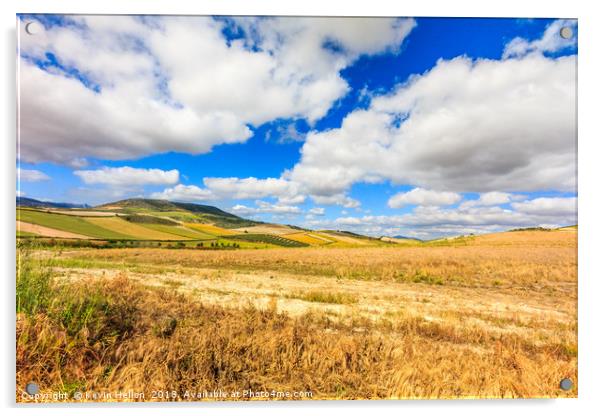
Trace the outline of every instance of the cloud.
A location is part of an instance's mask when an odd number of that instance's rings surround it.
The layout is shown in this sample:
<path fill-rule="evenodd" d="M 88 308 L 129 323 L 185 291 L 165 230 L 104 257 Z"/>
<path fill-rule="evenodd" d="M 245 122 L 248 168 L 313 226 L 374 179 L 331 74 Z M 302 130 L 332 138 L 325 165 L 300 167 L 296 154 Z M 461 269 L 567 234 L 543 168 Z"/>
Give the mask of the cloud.
<path fill-rule="evenodd" d="M 509 203 L 512 201 L 518 201 L 526 199 L 527 195 L 506 193 L 507 192 L 490 191 L 492 192 L 488 192 L 480 194 L 478 199 L 474 200 L 470 200 L 463 202 L 460 206 L 460 208 L 466 208 L 478 206 L 484 206 L 501 205 Z"/>
<path fill-rule="evenodd" d="M 189 202 L 205 201 L 215 199 L 215 195 L 213 195 L 211 191 L 199 187 L 194 185 L 187 185 L 179 184 L 173 187 L 165 189 L 160 192 L 155 192 L 151 194 L 151 198 L 158 199 L 163 199 L 172 201 Z"/>
<path fill-rule="evenodd" d="M 325 196 L 344 193 L 356 182 L 390 181 L 394 184 L 410 184 L 424 188 L 455 192 L 515 192 L 541 190 L 573 191 L 576 187 L 576 80 L 576 56 L 552 58 L 531 54 L 524 57 L 502 60 L 472 59 L 465 57 L 439 61 L 429 72 L 411 77 L 389 94 L 373 98 L 369 109 L 353 111 L 344 118 L 341 127 L 321 132 L 310 131 L 302 148 L 301 161 L 287 173 L 289 179 L 304 185 L 309 193 Z"/>
<path fill-rule="evenodd" d="M 513 203 L 512 206 L 516 211 L 523 213 L 541 216 L 563 216 L 576 215 L 577 209 L 577 197 L 567 198 L 557 198 L 537 198 L 529 201 Z"/>
<path fill-rule="evenodd" d="M 417 207 L 411 212 L 403 215 L 379 216 L 367 215 L 359 217 L 349 216 L 337 218 L 333 220 L 313 220 L 310 225 L 326 228 L 340 228 L 373 235 L 407 235 L 422 238 L 432 238 L 451 235 L 474 234 L 508 230 L 514 228 L 539 226 L 546 227 L 555 227 L 577 223 L 576 197 L 559 198 L 539 198 L 523 202 L 517 202 L 512 204 L 513 209 L 505 209 L 498 206 L 461 207 L 444 209 L 437 207 Z"/>
<path fill-rule="evenodd" d="M 185 185 L 179 184 L 172 188 L 168 188 L 160 192 L 153 193 L 151 197 L 162 199 L 176 199 L 184 201 L 207 200 L 255 199 L 270 197 L 277 198 L 280 203 L 286 205 L 301 203 L 305 201 L 305 196 L 300 191 L 298 184 L 279 178 L 263 178 L 263 179 L 252 177 L 242 178 L 230 177 L 224 178 L 208 177 L 203 179 L 204 188 L 193 185 Z"/>
<path fill-rule="evenodd" d="M 295 203 L 301 203 L 305 199 L 299 192 L 299 186 L 296 184 L 281 178 L 271 178 L 259 179 L 254 177 L 242 178 L 231 177 L 227 178 L 205 178 L 203 182 L 207 189 L 213 193 L 219 199 L 256 199 L 268 197 L 275 197 L 285 202 L 295 201 Z"/>
<path fill-rule="evenodd" d="M 550 53 L 560 51 L 568 48 L 572 48 L 576 46 L 576 40 L 577 20 L 558 19 L 549 24 L 541 38 L 531 41 L 525 39 L 520 37 L 516 37 L 506 45 L 503 55 L 504 58 L 522 56 L 531 53 Z M 573 35 L 570 39 L 565 39 L 560 36 L 560 30 L 565 27 L 571 28 Z"/>
<path fill-rule="evenodd" d="M 300 208 L 296 206 L 285 205 L 279 204 L 273 204 L 263 201 L 257 200 L 259 201 L 255 201 L 257 207 L 249 207 L 244 205 L 238 204 L 232 207 L 231 211 L 238 215 L 248 215 L 267 214 L 288 215 L 292 215 L 299 214 L 302 212 Z"/>
<path fill-rule="evenodd" d="M 451 205 L 458 202 L 463 198 L 459 194 L 452 192 L 441 192 L 419 188 L 415 188 L 410 191 L 403 193 L 398 193 L 388 200 L 388 206 L 392 208 L 399 208 L 406 205 L 437 206 Z"/>
<path fill-rule="evenodd" d="M 325 213 L 325 209 L 321 207 L 316 207 L 312 208 L 308 211 L 310 215 L 323 216 Z"/>
<path fill-rule="evenodd" d="M 493 192 L 489 192 L 481 194 L 477 202 L 479 206 L 480 205 L 486 206 L 495 205 L 499 205 L 507 203 L 512 199 L 512 195 L 508 193 L 492 191 Z"/>
<path fill-rule="evenodd" d="M 342 206 L 346 208 L 359 208 L 361 204 L 358 200 L 354 199 L 343 194 L 335 194 L 327 196 L 317 195 L 311 195 L 314 202 L 318 204 L 331 205 L 338 205 Z"/>
<path fill-rule="evenodd" d="M 38 170 L 25 169 L 19 168 L 18 171 L 18 180 L 26 182 L 36 182 L 49 180 L 51 178 L 46 174 Z"/>
<path fill-rule="evenodd" d="M 119 160 L 172 151 L 195 154 L 206 153 L 217 144 L 245 142 L 252 134 L 251 128 L 276 119 L 303 119 L 311 124 L 325 115 L 334 103 L 348 92 L 349 86 L 339 72 L 362 55 L 397 50 L 416 23 L 411 19 L 377 18 L 341 19 L 269 17 L 265 18 L 240 17 L 233 20 L 201 17 L 71 16 L 63 18 L 63 24 L 47 25 L 46 30 L 35 36 L 21 35 L 19 67 L 20 127 L 21 159 L 28 162 L 47 161 L 81 167 L 88 158 Z M 243 38 L 227 40 L 223 33 L 228 29 L 245 34 Z"/>
<path fill-rule="evenodd" d="M 285 143 L 298 142 L 302 142 L 305 138 L 305 134 L 298 130 L 296 124 L 293 122 L 289 122 L 289 123 L 277 125 L 277 126 L 267 131 L 266 136 L 266 141 L 269 141 L 273 140 L 280 144 Z"/>
<path fill-rule="evenodd" d="M 173 170 L 166 171 L 159 169 L 152 169 L 134 168 L 125 166 L 123 167 L 105 167 L 95 170 L 79 170 L 72 172 L 77 176 L 86 184 L 98 184 L 109 185 L 117 187 L 133 187 L 147 185 L 169 185 L 177 183 L 179 179 L 179 170 Z"/>

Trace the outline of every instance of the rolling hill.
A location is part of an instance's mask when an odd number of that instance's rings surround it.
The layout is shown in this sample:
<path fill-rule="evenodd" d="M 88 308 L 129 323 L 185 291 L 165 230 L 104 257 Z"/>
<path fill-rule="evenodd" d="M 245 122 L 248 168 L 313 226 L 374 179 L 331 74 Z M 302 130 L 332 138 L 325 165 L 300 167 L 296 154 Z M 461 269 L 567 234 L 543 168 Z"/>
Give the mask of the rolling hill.
<path fill-rule="evenodd" d="M 62 203 L 60 202 L 42 201 L 31 198 L 23 197 L 16 196 L 16 207 L 31 207 L 54 208 L 87 208 L 90 206 L 85 204 Z"/>
<path fill-rule="evenodd" d="M 22 238 L 43 238 L 57 240 L 94 240 L 96 245 L 103 242 L 110 246 L 124 244 L 160 246 L 163 241 L 167 247 L 230 248 L 304 247 L 311 245 L 302 241 L 275 235 L 274 229 L 282 230 L 284 233 L 297 231 L 287 226 L 261 223 L 239 217 L 213 206 L 138 198 L 123 200 L 84 209 L 65 207 L 70 204 L 46 204 L 36 200 L 17 199 L 17 237 Z"/>
<path fill-rule="evenodd" d="M 301 247 L 321 246 L 344 247 L 392 244 L 380 239 L 343 231 L 313 231 L 290 225 L 264 223 L 242 218 L 213 206 L 152 199 L 133 198 L 81 209 L 65 204 L 45 204 L 21 199 L 17 200 L 17 234 L 19 238 L 43 238 L 57 240 L 94 240 L 94 244 L 119 245 L 125 244 L 175 247 L 218 248 L 240 248 Z"/>
<path fill-rule="evenodd" d="M 141 213 L 153 213 L 154 215 L 166 217 L 181 221 L 185 221 L 195 223 L 207 223 L 217 225 L 224 228 L 235 228 L 255 225 L 260 223 L 254 221 L 242 218 L 213 206 L 189 203 L 184 203 L 153 199 L 132 198 L 101 205 L 94 208 L 100 210 L 107 210 L 124 213 L 140 214 Z"/>
<path fill-rule="evenodd" d="M 425 241 L 400 236 L 394 237 L 372 237 L 341 230 L 308 230 L 290 225 L 263 223 L 239 217 L 213 206 L 151 199 L 128 199 L 93 207 L 76 206 L 72 204 L 48 203 L 28 198 L 17 198 L 17 238 L 41 238 L 57 240 L 94 240 L 95 244 L 118 245 L 122 244 L 172 247 L 221 248 L 318 247 L 350 247 L 438 245 L 473 245 L 475 236 L 463 236 Z M 481 236 L 477 239 L 502 245 L 510 238 L 513 242 L 517 237 L 501 237 L 524 232 L 544 233 L 555 230 L 532 228 Z M 576 232 L 576 226 L 559 228 L 558 231 Z"/>

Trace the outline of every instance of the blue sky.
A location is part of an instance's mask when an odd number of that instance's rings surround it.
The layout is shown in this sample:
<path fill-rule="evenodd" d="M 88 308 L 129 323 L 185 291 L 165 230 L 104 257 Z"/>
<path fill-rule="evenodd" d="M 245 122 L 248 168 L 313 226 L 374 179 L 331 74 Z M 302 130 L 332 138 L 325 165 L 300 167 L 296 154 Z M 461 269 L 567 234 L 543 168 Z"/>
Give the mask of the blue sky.
<path fill-rule="evenodd" d="M 345 229 L 376 235 L 409 235 L 422 238 L 493 231 L 521 226 L 556 226 L 576 223 L 576 136 L 575 91 L 576 21 L 545 19 L 463 19 L 459 18 L 371 19 L 249 18 L 187 18 L 20 15 L 20 146 L 17 164 L 21 171 L 18 193 L 42 200 L 98 204 L 131 197 L 152 197 L 214 205 L 248 218 L 319 228 Z M 32 21 L 38 24 L 38 34 L 28 35 L 23 26 Z M 574 36 L 565 40 L 558 35 L 560 27 L 571 27 Z"/>

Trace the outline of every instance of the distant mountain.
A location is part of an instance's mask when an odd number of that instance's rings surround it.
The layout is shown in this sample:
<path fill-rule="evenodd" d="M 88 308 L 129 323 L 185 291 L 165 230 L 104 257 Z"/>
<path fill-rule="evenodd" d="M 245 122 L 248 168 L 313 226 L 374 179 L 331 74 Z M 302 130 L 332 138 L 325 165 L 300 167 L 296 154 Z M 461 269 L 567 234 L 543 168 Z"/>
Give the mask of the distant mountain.
<path fill-rule="evenodd" d="M 399 239 L 416 240 L 421 240 L 419 239 L 414 237 L 410 237 L 401 235 L 396 235 L 398 236 L 394 236 L 391 238 Z"/>
<path fill-rule="evenodd" d="M 31 198 L 16 196 L 16 205 L 23 207 L 31 207 L 54 208 L 88 208 L 91 206 L 85 204 L 62 203 L 58 202 L 42 201 Z"/>
<path fill-rule="evenodd" d="M 199 217 L 207 222 L 211 222 L 227 228 L 232 228 L 250 226 L 260 224 L 258 222 L 242 218 L 233 214 L 229 213 L 214 206 L 190 203 L 173 202 L 165 200 L 138 198 L 132 198 L 104 204 L 94 208 L 99 209 L 114 210 L 119 209 L 125 212 L 170 212 L 170 217 L 183 220 Z"/>

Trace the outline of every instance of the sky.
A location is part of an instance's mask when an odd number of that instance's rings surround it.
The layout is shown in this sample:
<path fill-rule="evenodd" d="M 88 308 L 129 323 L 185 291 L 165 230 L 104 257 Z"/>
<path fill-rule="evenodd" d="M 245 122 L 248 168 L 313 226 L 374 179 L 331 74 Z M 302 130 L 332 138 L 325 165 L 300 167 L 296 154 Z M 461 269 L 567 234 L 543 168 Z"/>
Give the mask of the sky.
<path fill-rule="evenodd" d="M 43 200 L 96 205 L 135 196 L 212 205 L 246 218 L 318 229 L 338 229 L 378 236 L 405 236 L 425 239 L 536 226 L 554 227 L 577 224 L 576 103 L 577 21 L 558 19 L 221 17 L 40 15 L 18 15 L 18 86 L 17 195 Z M 560 28 L 570 28 L 573 35 L 566 39 L 560 36 Z"/>

